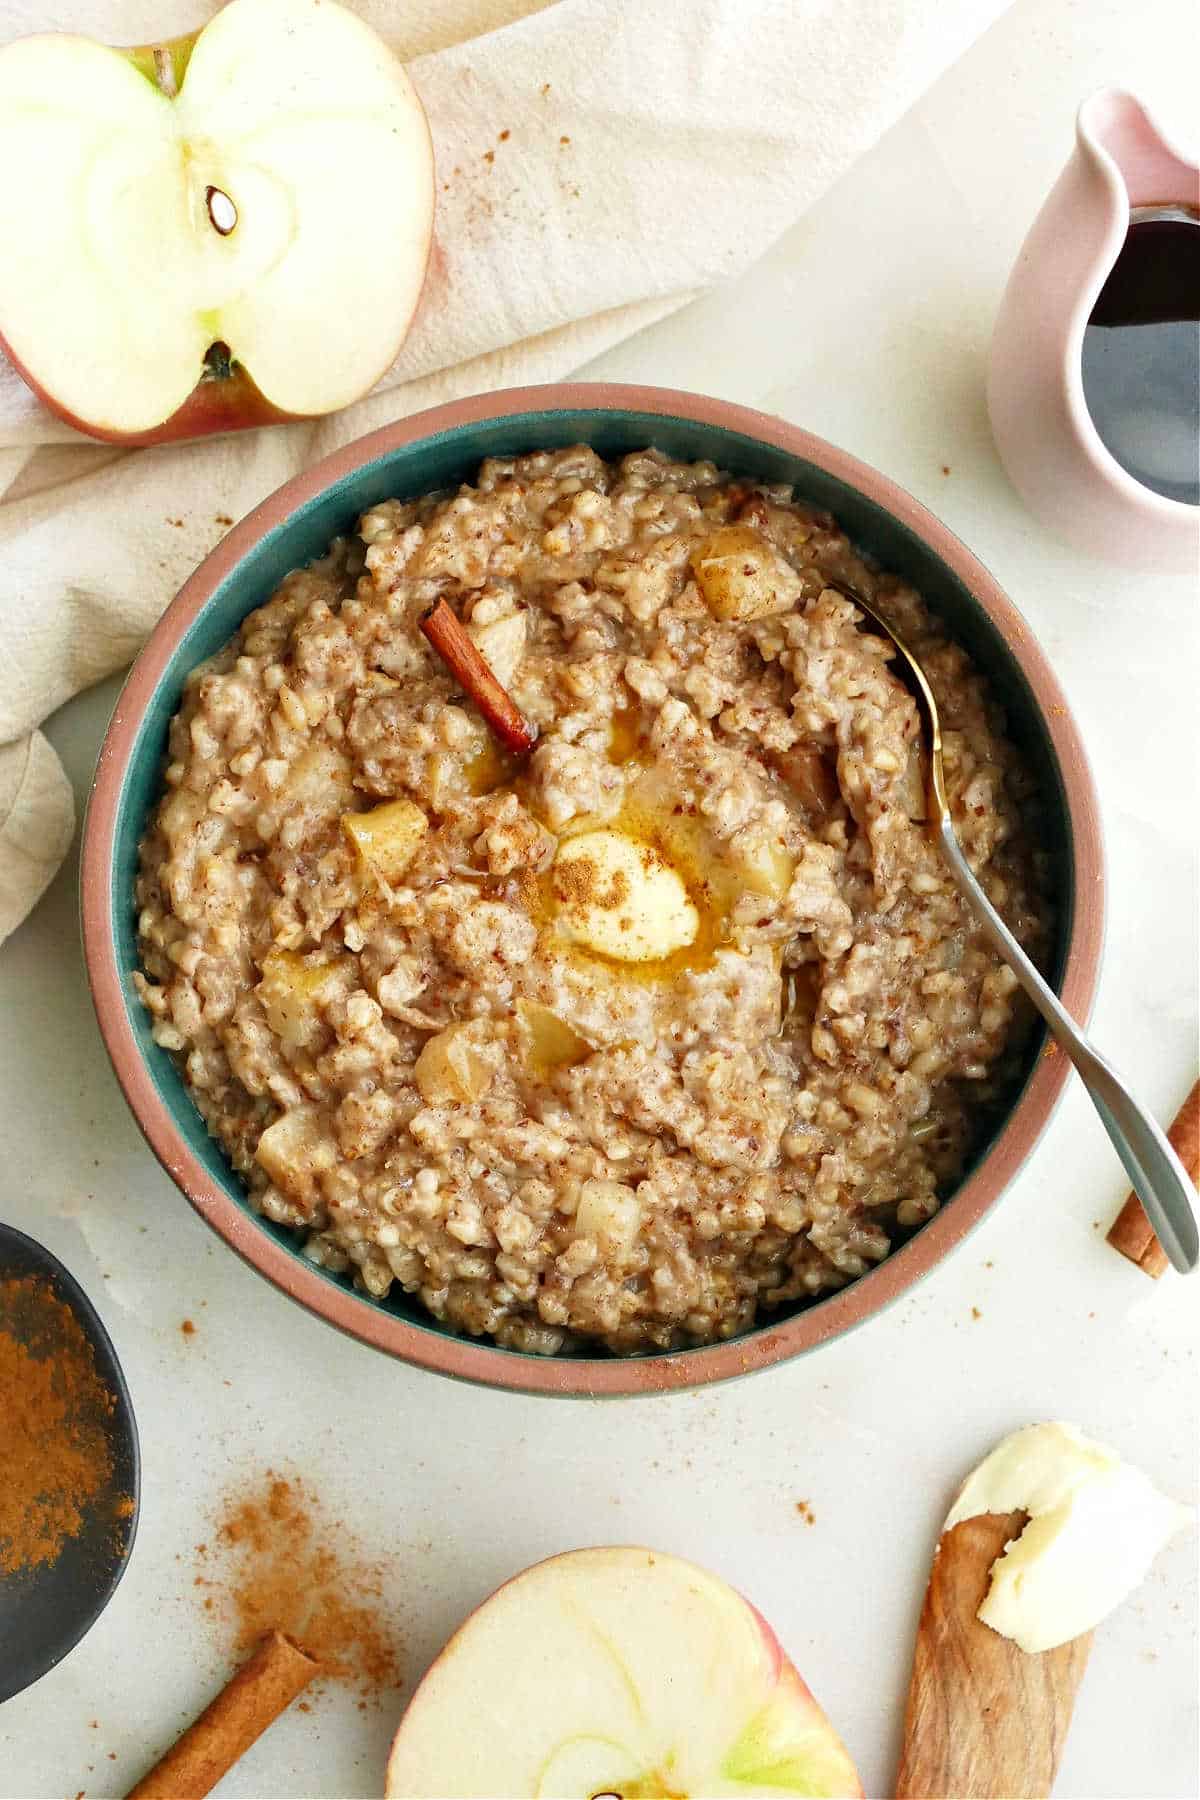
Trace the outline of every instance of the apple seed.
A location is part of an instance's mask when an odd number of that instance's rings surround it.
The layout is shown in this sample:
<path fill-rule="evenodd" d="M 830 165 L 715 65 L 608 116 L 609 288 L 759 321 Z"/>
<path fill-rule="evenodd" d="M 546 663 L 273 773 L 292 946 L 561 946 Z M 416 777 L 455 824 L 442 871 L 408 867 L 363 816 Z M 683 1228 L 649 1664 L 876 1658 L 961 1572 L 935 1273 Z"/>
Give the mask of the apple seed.
<path fill-rule="evenodd" d="M 210 184 L 206 189 L 205 198 L 210 221 L 216 231 L 223 236 L 228 236 L 234 229 L 238 221 L 237 209 L 230 197 L 222 190 Z"/>

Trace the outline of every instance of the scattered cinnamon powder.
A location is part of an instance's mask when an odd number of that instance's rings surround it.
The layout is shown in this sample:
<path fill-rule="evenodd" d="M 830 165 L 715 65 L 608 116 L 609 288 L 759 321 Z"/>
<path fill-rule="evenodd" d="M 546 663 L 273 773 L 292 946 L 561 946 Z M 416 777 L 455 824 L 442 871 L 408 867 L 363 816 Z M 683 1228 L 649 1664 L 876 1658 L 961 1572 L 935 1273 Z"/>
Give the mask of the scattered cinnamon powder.
<path fill-rule="evenodd" d="M 811 1526 L 815 1524 L 815 1515 L 808 1500 L 802 1499 L 795 1502 L 796 1510 L 807 1525 Z"/>
<path fill-rule="evenodd" d="M 180 1329 L 181 1333 L 186 1337 L 194 1334 L 196 1329 L 194 1322 L 188 1317 L 181 1322 Z"/>
<path fill-rule="evenodd" d="M 108 1426 L 116 1406 L 115 1396 L 97 1371 L 92 1346 L 74 1313 L 42 1275 L 0 1280 L 0 1573 L 9 1574 L 55 1561 L 67 1541 L 82 1533 L 90 1506 L 113 1479 L 113 1452 Z"/>
<path fill-rule="evenodd" d="M 343 1521 L 330 1518 L 312 1490 L 298 1476 L 267 1469 L 227 1494 L 217 1513 L 215 1535 L 195 1548 L 200 1569 L 194 1585 L 207 1591 L 204 1606 L 231 1629 L 233 1652 L 248 1653 L 273 1627 L 296 1639 L 322 1666 L 322 1675 L 377 1701 L 403 1682 L 400 1654 L 384 1595 L 386 1564 L 370 1560 Z"/>

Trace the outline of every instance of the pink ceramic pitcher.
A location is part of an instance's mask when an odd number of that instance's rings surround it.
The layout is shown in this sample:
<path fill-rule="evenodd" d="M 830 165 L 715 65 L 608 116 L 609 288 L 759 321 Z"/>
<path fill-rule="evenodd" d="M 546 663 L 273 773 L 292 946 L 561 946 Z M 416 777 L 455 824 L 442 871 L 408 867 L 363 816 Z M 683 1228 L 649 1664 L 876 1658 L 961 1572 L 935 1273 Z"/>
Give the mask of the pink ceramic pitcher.
<path fill-rule="evenodd" d="M 1108 88 L 1090 97 L 1078 111 L 1076 151 L 1039 214 L 1021 250 L 1004 295 L 993 338 L 987 399 L 996 443 L 1011 480 L 1032 511 L 1057 534 L 1098 557 L 1146 569 L 1196 571 L 1200 566 L 1200 508 L 1156 493 L 1135 480 L 1112 456 L 1094 427 L 1084 397 L 1081 360 L 1084 328 L 1124 242 L 1132 214 L 1143 208 L 1200 206 L 1200 171 L 1166 140 L 1138 100 L 1128 93 Z"/>

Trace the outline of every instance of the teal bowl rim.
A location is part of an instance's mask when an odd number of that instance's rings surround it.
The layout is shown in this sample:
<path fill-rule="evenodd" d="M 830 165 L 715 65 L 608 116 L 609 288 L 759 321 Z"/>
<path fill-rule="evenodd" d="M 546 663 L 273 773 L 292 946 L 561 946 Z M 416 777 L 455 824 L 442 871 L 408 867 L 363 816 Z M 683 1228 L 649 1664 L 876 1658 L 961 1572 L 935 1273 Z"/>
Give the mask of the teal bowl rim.
<path fill-rule="evenodd" d="M 132 857 L 161 764 L 167 726 L 186 673 L 223 641 L 289 568 L 319 552 L 372 488 L 402 451 L 430 468 L 448 454 L 463 470 L 517 438 L 563 444 L 647 425 L 641 443 L 716 431 L 725 442 L 724 466 L 769 473 L 793 459 L 808 465 L 804 495 L 867 524 L 849 532 L 903 571 L 905 562 L 926 562 L 943 601 L 981 639 L 990 671 L 1040 727 L 1040 752 L 1061 813 L 1063 920 L 1057 988 L 1069 1011 L 1086 1019 L 1094 996 L 1103 937 L 1104 871 L 1097 798 L 1081 739 L 1056 678 L 1020 613 L 973 554 L 925 507 L 879 472 L 804 430 L 750 408 L 677 390 L 604 383 L 559 383 L 472 396 L 413 415 L 350 443 L 284 485 L 235 526 L 185 583 L 132 667 L 100 751 L 85 825 L 81 865 L 81 919 L 87 971 L 103 1039 L 125 1098 L 153 1152 L 197 1212 L 237 1253 L 287 1295 L 350 1335 L 416 1366 L 482 1385 L 537 1394 L 606 1397 L 698 1387 L 754 1372 L 829 1342 L 892 1303 L 964 1239 L 1013 1179 L 1050 1118 L 1069 1071 L 1064 1057 L 1035 1051 L 1022 1091 L 977 1162 L 932 1220 L 861 1279 L 791 1315 L 714 1346 L 633 1357 L 540 1357 L 453 1335 L 431 1318 L 406 1317 L 312 1265 L 294 1242 L 251 1212 L 234 1171 L 222 1168 L 170 1059 L 152 1043 L 131 981 Z"/>

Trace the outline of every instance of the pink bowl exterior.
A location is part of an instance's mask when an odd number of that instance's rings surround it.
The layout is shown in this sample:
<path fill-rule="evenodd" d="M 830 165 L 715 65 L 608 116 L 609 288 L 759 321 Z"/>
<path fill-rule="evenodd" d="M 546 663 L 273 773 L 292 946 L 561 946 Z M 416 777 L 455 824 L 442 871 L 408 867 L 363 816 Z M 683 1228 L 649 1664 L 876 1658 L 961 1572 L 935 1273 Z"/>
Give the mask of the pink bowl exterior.
<path fill-rule="evenodd" d="M 142 715 L 179 638 L 229 571 L 263 534 L 320 491 L 366 461 L 404 444 L 463 425 L 549 407 L 629 410 L 712 423 L 808 459 L 867 495 L 920 536 L 957 575 L 1007 639 L 1032 690 L 1060 764 L 1074 836 L 1075 918 L 1061 992 L 1071 1014 L 1086 1019 L 1094 995 L 1103 934 L 1103 857 L 1094 785 L 1064 694 L 1019 613 L 971 552 L 923 506 L 880 473 L 813 435 L 755 410 L 681 391 L 604 383 L 561 383 L 464 399 L 409 417 L 343 448 L 286 484 L 234 528 L 184 585 L 136 661 L 100 752 L 85 830 L 80 874 L 84 956 L 102 1035 L 127 1102 L 160 1162 L 197 1211 L 234 1250 L 285 1293 L 347 1333 L 414 1365 L 478 1384 L 532 1393 L 600 1398 L 700 1387 L 763 1369 L 830 1341 L 893 1302 L 953 1249 L 996 1201 L 1036 1143 L 1062 1091 L 1069 1068 L 1061 1054 L 1045 1055 L 991 1151 L 946 1207 L 910 1241 L 864 1278 L 805 1312 L 730 1342 L 648 1358 L 536 1358 L 417 1326 L 334 1284 L 280 1244 L 217 1184 L 181 1140 L 150 1078 L 130 1026 L 114 946 L 111 876 L 116 819 L 127 763 Z"/>
<path fill-rule="evenodd" d="M 1103 90 L 1084 103 L 1078 115 L 1076 149 L 1029 232 L 1010 277 L 993 332 L 988 381 L 988 406 L 997 448 L 1009 476 L 1030 510 L 1052 531 L 1085 552 L 1117 564 L 1162 572 L 1195 572 L 1200 565 L 1200 508 L 1159 495 L 1141 485 L 1112 457 L 1094 428 L 1082 391 L 1082 332 L 1124 241 L 1131 207 L 1172 203 L 1195 207 L 1200 199 L 1200 172 L 1166 141 L 1137 99 L 1116 90 Z"/>

